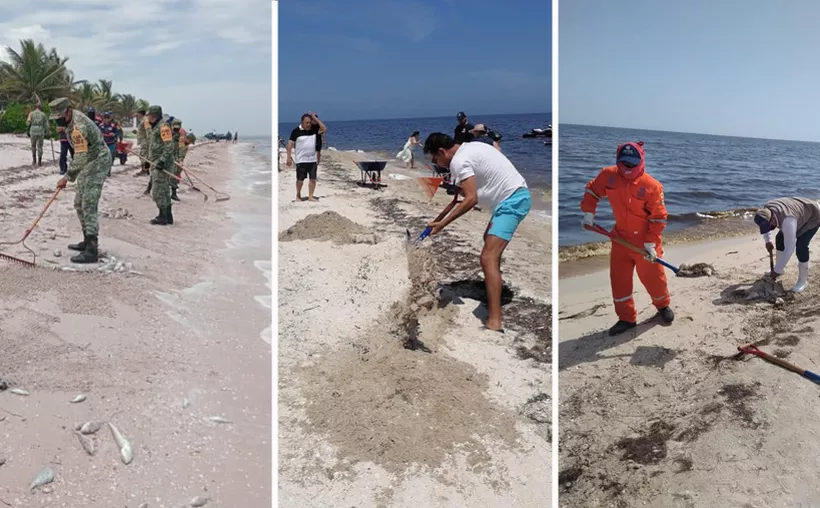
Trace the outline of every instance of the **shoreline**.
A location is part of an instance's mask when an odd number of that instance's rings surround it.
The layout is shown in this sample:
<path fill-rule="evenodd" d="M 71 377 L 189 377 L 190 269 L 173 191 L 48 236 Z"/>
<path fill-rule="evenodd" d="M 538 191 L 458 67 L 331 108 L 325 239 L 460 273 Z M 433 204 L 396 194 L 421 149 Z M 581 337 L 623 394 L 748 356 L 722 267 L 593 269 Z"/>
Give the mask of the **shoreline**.
<path fill-rule="evenodd" d="M 405 247 L 405 227 L 416 235 L 450 198 L 441 189 L 430 202 L 414 180 L 415 172 L 389 163 L 380 190 L 358 186 L 359 171 L 352 162 L 358 153 L 323 151 L 315 203 L 294 202 L 295 171 L 283 165 L 278 175 L 279 211 L 279 496 L 281 507 L 336 507 L 343 503 L 388 508 L 411 506 L 541 506 L 549 496 L 550 442 L 550 267 L 532 262 L 535 255 L 549 259 L 550 221 L 532 216 L 523 222 L 503 261 L 504 281 L 512 298 L 504 308 L 506 335 L 484 332 L 479 328 L 486 309 L 481 302 L 483 287 L 477 255 L 488 214 L 472 211 L 417 248 Z M 314 452 L 304 454 L 304 442 L 314 443 Z"/>
<path fill-rule="evenodd" d="M 190 151 L 185 163 L 213 186 L 234 195 L 232 200 L 218 204 L 180 184 L 180 202 L 174 205 L 175 225 L 158 229 L 146 223 L 157 212 L 151 200 L 141 195 L 147 179 L 132 177 L 139 165 L 133 156 L 125 166 L 116 163 L 102 190 L 100 229 L 101 251 L 133 266 L 133 271 L 107 273 L 96 266 L 59 270 L 70 265 L 65 244 L 75 241 L 79 228 L 73 208 L 73 184 L 69 184 L 26 242 L 38 252 L 39 269 L 29 270 L 0 262 L 4 293 L 0 297 L 0 335 L 14 353 L 0 360 L 0 377 L 32 393 L 27 398 L 0 392 L 1 407 L 10 413 L 0 426 L 13 439 L 0 446 L 0 453 L 7 461 L 0 471 L 0 498 L 17 506 L 48 503 L 89 506 L 111 506 L 144 501 L 175 506 L 200 494 L 219 504 L 226 502 L 252 506 L 270 502 L 270 400 L 270 346 L 258 338 L 261 330 L 270 325 L 270 312 L 252 299 L 266 290 L 264 279 L 246 256 L 264 257 L 265 246 L 233 249 L 226 243 L 243 229 L 228 213 L 262 211 L 265 203 L 230 190 L 241 166 L 235 161 L 240 145 L 201 144 Z M 59 177 L 56 165 L 48 163 L 41 167 L 0 167 L 4 213 L 0 221 L 5 237 L 15 236 L 38 212 Z M 84 452 L 72 430 L 76 421 L 112 421 L 132 444 L 135 459 L 128 465 L 122 464 L 110 433 L 105 427 L 92 437 L 97 447 L 93 457 Z M 4 162 L 28 155 L 27 138 L 21 143 L 0 135 Z M 47 465 L 55 472 L 56 480 L 38 492 L 26 492 L 33 475 Z M 77 393 L 87 394 L 86 402 L 66 404 Z M 234 423 L 219 425 L 208 419 L 218 415 Z M 248 301 L 241 309 L 225 306 L 234 301 Z M 263 467 L 247 468 L 248 460 Z"/>

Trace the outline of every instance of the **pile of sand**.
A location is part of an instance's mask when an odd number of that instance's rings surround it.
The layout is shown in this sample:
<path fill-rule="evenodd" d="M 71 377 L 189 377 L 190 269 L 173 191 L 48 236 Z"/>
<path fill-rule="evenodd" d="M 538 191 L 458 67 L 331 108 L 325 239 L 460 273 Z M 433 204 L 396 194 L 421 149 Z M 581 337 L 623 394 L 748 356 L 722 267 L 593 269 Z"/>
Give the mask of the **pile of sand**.
<path fill-rule="evenodd" d="M 337 244 L 366 243 L 375 243 L 375 238 L 368 229 L 333 211 L 327 211 L 320 214 L 312 214 L 300 220 L 279 235 L 279 241 L 309 240 L 332 241 Z M 370 236 L 373 241 L 366 241 L 363 237 Z"/>

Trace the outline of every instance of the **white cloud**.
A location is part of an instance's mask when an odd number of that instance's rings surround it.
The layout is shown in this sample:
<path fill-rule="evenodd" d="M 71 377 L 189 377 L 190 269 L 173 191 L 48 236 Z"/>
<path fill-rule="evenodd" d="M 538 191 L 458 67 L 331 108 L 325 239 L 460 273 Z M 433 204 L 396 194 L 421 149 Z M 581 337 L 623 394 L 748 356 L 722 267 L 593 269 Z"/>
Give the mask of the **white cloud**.
<path fill-rule="evenodd" d="M 238 129 L 249 134 L 267 134 L 270 130 L 270 120 L 265 112 L 258 122 L 251 112 L 270 111 L 270 73 L 271 3 L 267 0 L 155 0 L 147 1 L 73 0 L 66 2 L 47 0 L 29 3 L 0 0 L 0 9 L 4 13 L 0 22 L 0 45 L 18 49 L 20 39 L 33 39 L 49 48 L 55 47 L 60 55 L 69 58 L 68 66 L 79 80 L 112 79 L 115 92 L 129 93 L 163 105 L 169 111 L 185 109 L 186 126 L 198 131 Z M 214 115 L 214 104 L 221 114 Z"/>

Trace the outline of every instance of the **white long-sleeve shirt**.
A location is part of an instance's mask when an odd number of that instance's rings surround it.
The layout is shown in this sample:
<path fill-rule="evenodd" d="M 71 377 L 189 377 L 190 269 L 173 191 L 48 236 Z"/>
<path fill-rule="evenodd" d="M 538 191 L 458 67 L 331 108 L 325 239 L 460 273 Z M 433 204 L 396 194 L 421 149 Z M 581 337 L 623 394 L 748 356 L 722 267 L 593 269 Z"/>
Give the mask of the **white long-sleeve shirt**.
<path fill-rule="evenodd" d="M 780 275 L 784 273 L 785 267 L 796 248 L 797 234 L 797 218 L 789 216 L 783 219 L 783 224 L 779 226 L 782 233 L 784 241 L 784 250 L 779 262 L 775 265 L 774 272 Z M 765 243 L 771 243 L 771 231 L 763 235 Z"/>

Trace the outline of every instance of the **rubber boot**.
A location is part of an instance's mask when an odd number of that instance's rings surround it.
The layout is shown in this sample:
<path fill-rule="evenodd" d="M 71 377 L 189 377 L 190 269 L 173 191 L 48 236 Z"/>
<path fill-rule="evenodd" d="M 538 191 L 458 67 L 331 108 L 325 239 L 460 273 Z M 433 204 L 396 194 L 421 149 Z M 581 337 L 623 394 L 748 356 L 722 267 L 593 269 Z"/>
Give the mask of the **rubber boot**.
<path fill-rule="evenodd" d="M 149 180 L 148 185 L 143 195 L 148 195 L 151 193 L 152 187 L 152 182 L 153 181 Z"/>
<path fill-rule="evenodd" d="M 88 236 L 84 234 L 84 239 L 80 242 L 75 244 L 71 244 L 66 247 L 69 248 L 67 249 L 76 251 L 81 252 L 85 250 L 85 247 L 88 242 Z"/>
<path fill-rule="evenodd" d="M 173 186 L 171 194 L 171 199 L 175 201 L 180 201 L 180 200 L 177 195 L 177 188 Z"/>
<path fill-rule="evenodd" d="M 174 221 L 172 213 L 172 205 L 169 204 L 165 209 L 165 217 L 167 224 L 172 225 L 174 224 Z"/>
<path fill-rule="evenodd" d="M 620 320 L 608 330 L 609 336 L 614 336 L 619 335 L 631 329 L 636 327 L 636 323 Z"/>
<path fill-rule="evenodd" d="M 808 283 L 808 279 L 809 261 L 805 262 L 799 262 L 798 267 L 799 273 L 798 280 L 796 284 L 791 291 L 797 293 L 803 292 L 806 288 Z"/>
<path fill-rule="evenodd" d="M 80 253 L 70 258 L 70 262 L 82 264 L 95 263 L 98 261 L 98 237 L 95 235 L 88 235 L 86 241 L 85 249 Z"/>
<path fill-rule="evenodd" d="M 674 321 L 675 317 L 674 313 L 669 306 L 658 310 L 658 315 L 660 315 L 662 319 L 665 323 L 670 324 Z"/>
<path fill-rule="evenodd" d="M 32 153 L 32 166 L 35 166 L 37 161 L 36 154 L 34 153 Z"/>
<path fill-rule="evenodd" d="M 159 208 L 159 215 L 153 219 L 149 220 L 151 225 L 169 225 L 166 217 L 166 209 L 162 208 Z"/>
<path fill-rule="evenodd" d="M 37 164 L 38 166 L 42 166 L 42 155 L 39 155 L 38 158 Z"/>

